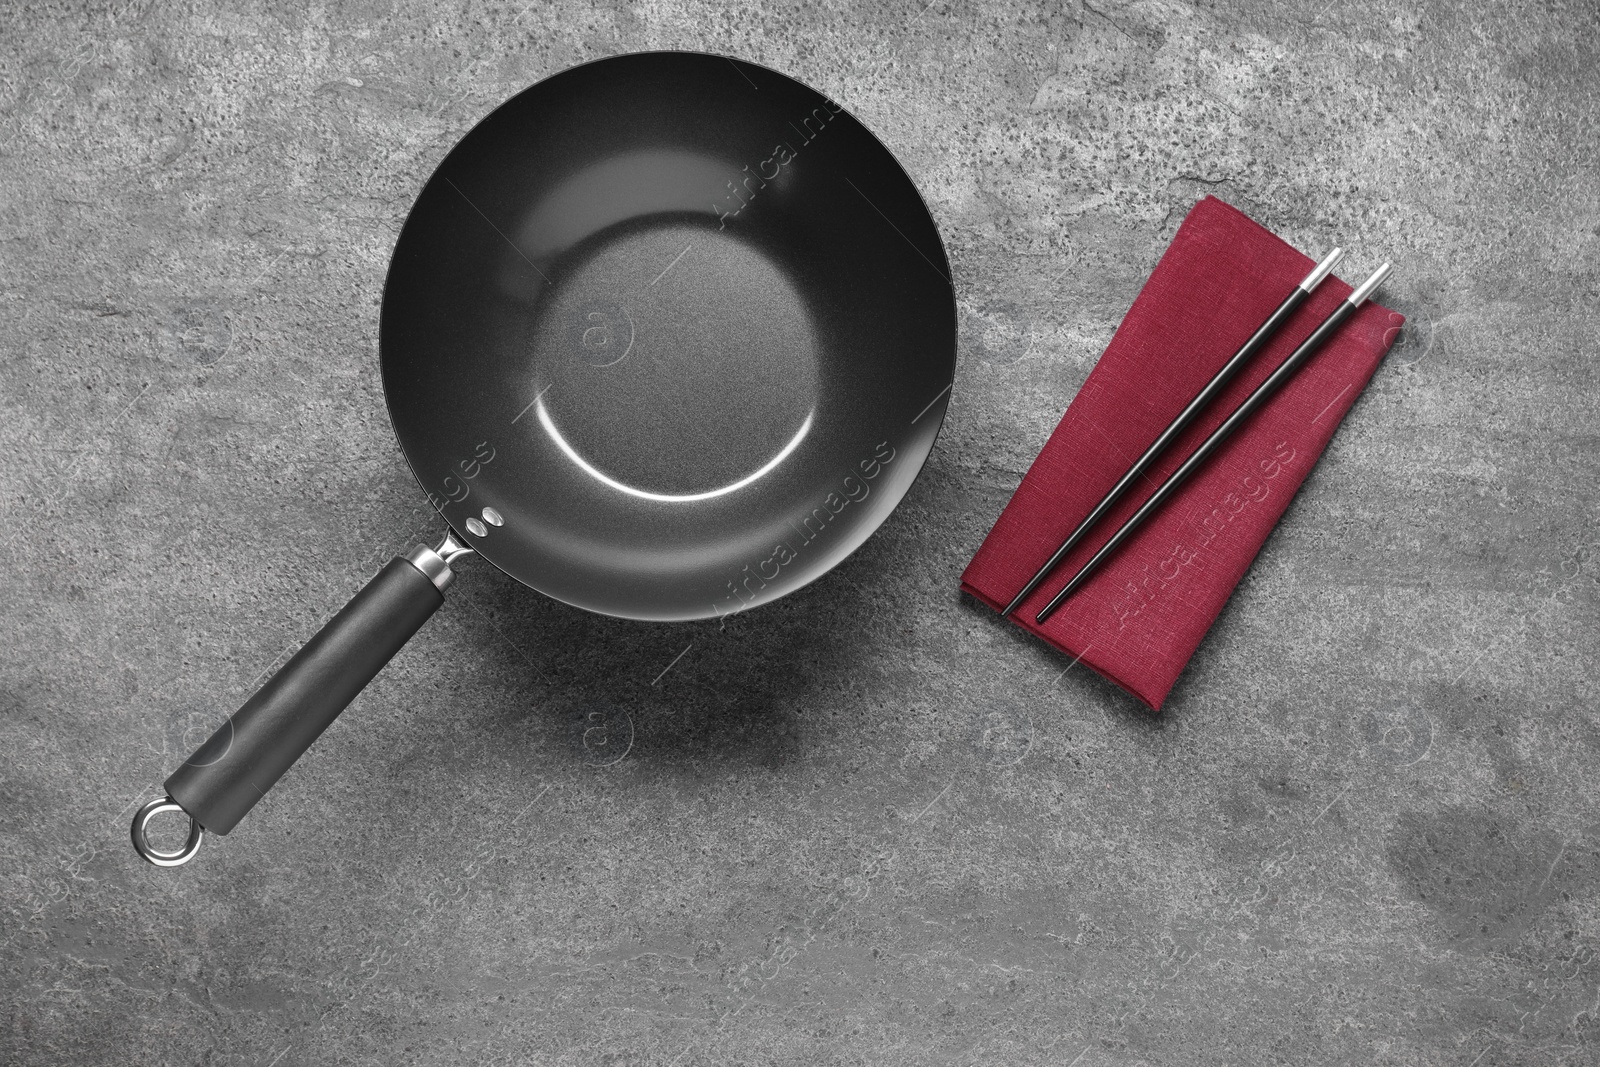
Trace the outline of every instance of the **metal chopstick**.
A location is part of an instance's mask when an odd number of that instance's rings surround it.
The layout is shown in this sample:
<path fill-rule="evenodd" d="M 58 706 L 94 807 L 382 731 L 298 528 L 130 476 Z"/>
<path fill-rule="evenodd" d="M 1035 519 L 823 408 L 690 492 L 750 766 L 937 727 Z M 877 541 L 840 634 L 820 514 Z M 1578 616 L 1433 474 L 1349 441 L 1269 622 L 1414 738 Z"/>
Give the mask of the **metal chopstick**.
<path fill-rule="evenodd" d="M 1337 246 L 1308 274 L 1154 441 L 1119 481 L 1085 518 L 1001 613 L 1002 617 L 1008 615 L 1030 596 L 1097 522 L 1106 514 L 1149 467 L 1232 379 L 1243 365 L 1265 345 L 1335 267 L 1344 254 Z"/>
<path fill-rule="evenodd" d="M 1264 380 L 1122 526 L 1035 618 L 1040 625 L 1069 597 L 1153 514 L 1174 494 L 1184 481 L 1198 469 L 1249 416 L 1265 404 L 1338 330 L 1390 273 L 1391 265 L 1385 262 L 1322 322 L 1276 370 Z"/>

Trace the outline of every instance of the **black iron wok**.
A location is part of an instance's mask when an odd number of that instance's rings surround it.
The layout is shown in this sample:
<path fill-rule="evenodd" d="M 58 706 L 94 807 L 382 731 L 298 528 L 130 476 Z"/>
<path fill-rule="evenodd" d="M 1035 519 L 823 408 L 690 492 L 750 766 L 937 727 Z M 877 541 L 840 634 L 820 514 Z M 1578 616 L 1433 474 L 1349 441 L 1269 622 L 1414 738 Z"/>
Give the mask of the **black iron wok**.
<path fill-rule="evenodd" d="M 700 620 L 768 603 L 817 579 L 863 543 L 903 497 L 934 444 L 954 377 L 956 324 L 949 268 L 935 225 L 907 174 L 866 128 L 823 95 L 772 70 L 723 57 L 692 53 L 646 53 L 613 57 L 562 72 L 520 93 L 482 121 L 449 153 L 420 193 L 394 248 L 381 309 L 380 356 L 386 401 L 403 453 L 450 530 L 441 543 L 398 556 L 165 782 L 166 794 L 137 813 L 132 840 L 146 860 L 171 867 L 189 860 L 206 831 L 225 835 L 441 604 L 458 558 L 474 551 L 522 583 L 573 606 L 635 620 Z M 154 816 L 180 810 L 191 818 L 188 843 L 176 852 L 155 850 L 146 833 Z"/>

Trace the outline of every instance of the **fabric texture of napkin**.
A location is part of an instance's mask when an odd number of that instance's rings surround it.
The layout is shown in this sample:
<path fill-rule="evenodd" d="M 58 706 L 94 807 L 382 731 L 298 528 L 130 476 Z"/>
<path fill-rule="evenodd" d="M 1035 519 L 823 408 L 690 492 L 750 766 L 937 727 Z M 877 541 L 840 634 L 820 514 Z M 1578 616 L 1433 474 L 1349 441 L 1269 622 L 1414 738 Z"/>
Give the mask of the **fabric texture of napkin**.
<path fill-rule="evenodd" d="M 1203 414 L 1010 619 L 1159 710 L 1190 658 L 1389 347 L 1404 318 L 1370 301 L 1082 588 L 1040 627 L 1033 617 L 1156 487 L 1351 291 L 1351 285 L 1330 276 Z M 962 589 L 1000 611 L 1163 429 L 1316 264 L 1232 206 L 1208 196 L 1191 210 L 1094 368 L 962 576 Z"/>

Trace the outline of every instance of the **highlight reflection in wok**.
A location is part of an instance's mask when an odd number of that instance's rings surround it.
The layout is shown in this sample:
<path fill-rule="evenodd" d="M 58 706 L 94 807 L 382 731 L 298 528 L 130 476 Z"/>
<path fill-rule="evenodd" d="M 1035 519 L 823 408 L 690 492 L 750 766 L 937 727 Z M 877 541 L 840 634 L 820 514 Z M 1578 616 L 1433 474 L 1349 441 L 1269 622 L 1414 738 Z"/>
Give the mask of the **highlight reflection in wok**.
<path fill-rule="evenodd" d="M 727 495 L 754 483 L 774 470 L 801 444 L 811 429 L 814 420 L 815 408 L 809 411 L 795 434 L 773 458 L 756 471 L 727 485 L 703 492 L 687 494 L 667 494 L 653 492 L 628 485 L 609 476 L 588 462 L 563 436 L 547 410 L 542 392 L 535 402 L 535 411 L 540 424 L 551 439 L 570 460 L 590 477 L 615 490 L 640 499 L 669 503 L 692 503 Z"/>

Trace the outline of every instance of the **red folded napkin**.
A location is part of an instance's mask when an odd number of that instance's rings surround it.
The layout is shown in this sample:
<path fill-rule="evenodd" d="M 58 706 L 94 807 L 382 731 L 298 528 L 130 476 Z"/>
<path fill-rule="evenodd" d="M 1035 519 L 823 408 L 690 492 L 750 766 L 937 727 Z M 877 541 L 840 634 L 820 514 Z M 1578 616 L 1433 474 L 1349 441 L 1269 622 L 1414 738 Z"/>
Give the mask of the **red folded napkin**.
<path fill-rule="evenodd" d="M 1040 627 L 1033 617 L 1156 487 L 1351 291 L 1351 286 L 1330 276 L 1189 430 L 1149 469 L 1144 487 L 1132 490 L 1010 618 L 1157 709 L 1381 359 L 1405 319 L 1370 301 L 1080 590 Z M 1310 270 L 1314 262 L 1228 204 L 1208 196 L 1191 210 L 1099 361 L 962 576 L 962 589 L 1000 611 L 1135 460 Z"/>

